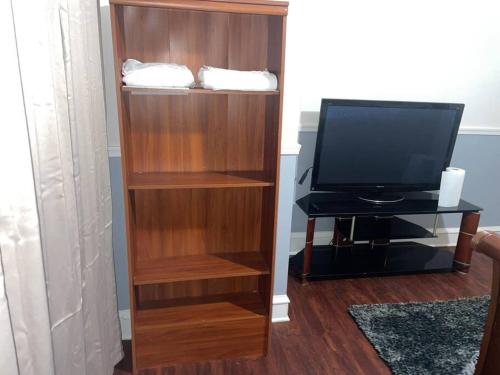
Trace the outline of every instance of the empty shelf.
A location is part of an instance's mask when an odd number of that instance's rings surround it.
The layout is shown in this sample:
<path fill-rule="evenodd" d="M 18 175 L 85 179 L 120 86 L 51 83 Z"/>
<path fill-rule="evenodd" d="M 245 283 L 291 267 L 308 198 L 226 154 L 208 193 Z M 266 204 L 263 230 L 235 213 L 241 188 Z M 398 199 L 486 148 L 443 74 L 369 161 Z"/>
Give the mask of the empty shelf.
<path fill-rule="evenodd" d="M 153 259 L 148 262 L 142 262 L 136 265 L 134 276 L 134 285 L 140 285 L 153 284 L 182 281 L 234 277 L 269 274 L 269 268 L 260 252 L 239 252 L 235 253 L 225 253 L 196 255 L 164 258 L 162 259 Z"/>
<path fill-rule="evenodd" d="M 153 330 L 175 326 L 190 326 L 198 324 L 204 324 L 227 321 L 260 318 L 265 317 L 267 313 L 264 305 L 259 294 L 255 293 L 242 293 L 240 294 L 227 294 L 208 296 L 179 298 L 167 300 L 156 301 L 137 310 L 134 321 L 136 331 Z"/>
<path fill-rule="evenodd" d="M 263 172 L 169 172 L 163 173 L 135 173 L 130 175 L 128 187 L 129 190 L 150 189 L 178 189 L 201 188 L 247 187 L 257 187 L 274 186 L 274 182 Z"/>

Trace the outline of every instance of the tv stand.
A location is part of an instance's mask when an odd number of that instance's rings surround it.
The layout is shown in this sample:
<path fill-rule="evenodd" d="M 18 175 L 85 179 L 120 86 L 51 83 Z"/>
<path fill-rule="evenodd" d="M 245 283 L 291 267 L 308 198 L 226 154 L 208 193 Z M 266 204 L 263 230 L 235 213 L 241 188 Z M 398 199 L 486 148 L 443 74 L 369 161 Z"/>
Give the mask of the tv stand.
<path fill-rule="evenodd" d="M 403 201 L 406 197 L 400 194 L 378 193 L 365 193 L 358 196 L 357 197 L 357 198 L 370 203 L 379 204 L 388 204 L 397 203 Z"/>
<path fill-rule="evenodd" d="M 391 275 L 414 273 L 445 272 L 456 271 L 465 273 L 469 271 L 472 252 L 471 240 L 478 228 L 481 208 L 463 200 L 455 207 L 438 207 L 438 195 L 423 192 L 406 194 L 405 199 L 389 204 L 380 204 L 363 200 L 347 193 L 312 193 L 298 200 L 297 204 L 308 216 L 305 248 L 290 259 L 290 272 L 303 281 L 330 278 L 342 278 Z M 447 213 L 462 213 L 460 230 L 456 247 L 434 247 L 411 241 L 413 239 L 436 237 L 435 232 L 400 218 L 396 215 L 437 215 Z M 313 246 L 315 222 L 320 217 L 335 217 L 333 237 L 329 246 Z"/>

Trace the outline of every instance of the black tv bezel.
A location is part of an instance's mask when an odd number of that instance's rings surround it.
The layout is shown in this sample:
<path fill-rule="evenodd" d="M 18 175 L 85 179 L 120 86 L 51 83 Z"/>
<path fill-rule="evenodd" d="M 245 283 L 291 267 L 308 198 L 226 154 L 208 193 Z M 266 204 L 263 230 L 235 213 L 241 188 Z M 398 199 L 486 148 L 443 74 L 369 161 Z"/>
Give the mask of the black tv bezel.
<path fill-rule="evenodd" d="M 317 182 L 321 150 L 327 110 L 331 105 L 395 108 L 438 109 L 453 109 L 457 110 L 457 114 L 451 139 L 448 145 L 447 154 L 442 170 L 445 170 L 450 164 L 453 151 L 465 104 L 455 103 L 412 102 L 404 101 L 355 100 L 352 99 L 322 99 L 320 113 L 316 144 L 310 190 L 315 191 L 369 192 L 378 192 L 382 193 L 438 190 L 440 183 L 418 184 L 386 184 L 382 183 L 360 184 L 320 184 Z"/>

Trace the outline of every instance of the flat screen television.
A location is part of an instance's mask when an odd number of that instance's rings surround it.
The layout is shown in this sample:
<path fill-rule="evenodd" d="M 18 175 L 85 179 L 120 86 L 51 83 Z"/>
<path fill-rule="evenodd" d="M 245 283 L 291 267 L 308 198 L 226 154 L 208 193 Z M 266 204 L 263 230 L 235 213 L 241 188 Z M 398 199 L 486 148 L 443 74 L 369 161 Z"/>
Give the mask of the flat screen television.
<path fill-rule="evenodd" d="M 449 166 L 464 107 L 464 104 L 384 101 L 322 99 L 311 184 L 311 191 L 350 191 L 360 194 L 369 193 L 373 196 L 398 192 L 438 190 L 440 184 L 441 172 Z"/>

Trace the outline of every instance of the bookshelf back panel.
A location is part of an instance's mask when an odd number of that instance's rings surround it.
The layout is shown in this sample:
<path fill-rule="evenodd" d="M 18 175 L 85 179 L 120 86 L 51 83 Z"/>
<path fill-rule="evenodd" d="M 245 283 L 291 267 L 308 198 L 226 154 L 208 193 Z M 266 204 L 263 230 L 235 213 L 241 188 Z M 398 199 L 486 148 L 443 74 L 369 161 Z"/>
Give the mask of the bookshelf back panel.
<path fill-rule="evenodd" d="M 132 58 L 147 62 L 167 62 L 187 65 L 196 77 L 200 66 L 205 65 L 241 70 L 259 70 L 279 68 L 280 64 L 274 64 L 274 51 L 281 51 L 281 40 L 272 36 L 277 30 L 275 26 L 282 19 L 276 16 L 197 11 L 124 6 L 123 11 L 124 36 L 121 60 Z M 274 43 L 271 50 L 269 46 L 270 38 Z"/>
<path fill-rule="evenodd" d="M 140 266 L 141 262 L 148 263 L 155 259 L 160 260 L 168 257 L 220 253 L 256 251 L 260 251 L 261 241 L 261 223 L 263 188 L 235 188 L 233 189 L 193 189 L 171 190 L 141 190 L 135 192 L 135 228 L 136 250 L 134 256 L 136 266 Z"/>
<path fill-rule="evenodd" d="M 128 148 L 131 172 L 136 173 L 159 172 L 248 171 L 274 171 L 269 166 L 273 164 L 270 160 L 275 161 L 276 136 L 275 132 L 277 117 L 271 114 L 278 99 L 270 99 L 265 96 L 251 95 L 188 95 L 186 96 L 132 96 L 128 97 L 129 109 L 129 144 Z"/>
<path fill-rule="evenodd" d="M 171 283 L 144 285 L 136 287 L 137 293 L 137 304 L 139 308 L 165 305 L 165 300 L 196 297 L 222 295 L 240 293 L 255 293 L 259 291 L 262 281 L 259 282 L 259 278 L 263 278 L 267 276 L 248 276 L 244 277 L 239 277 L 201 280 L 187 281 Z"/>

